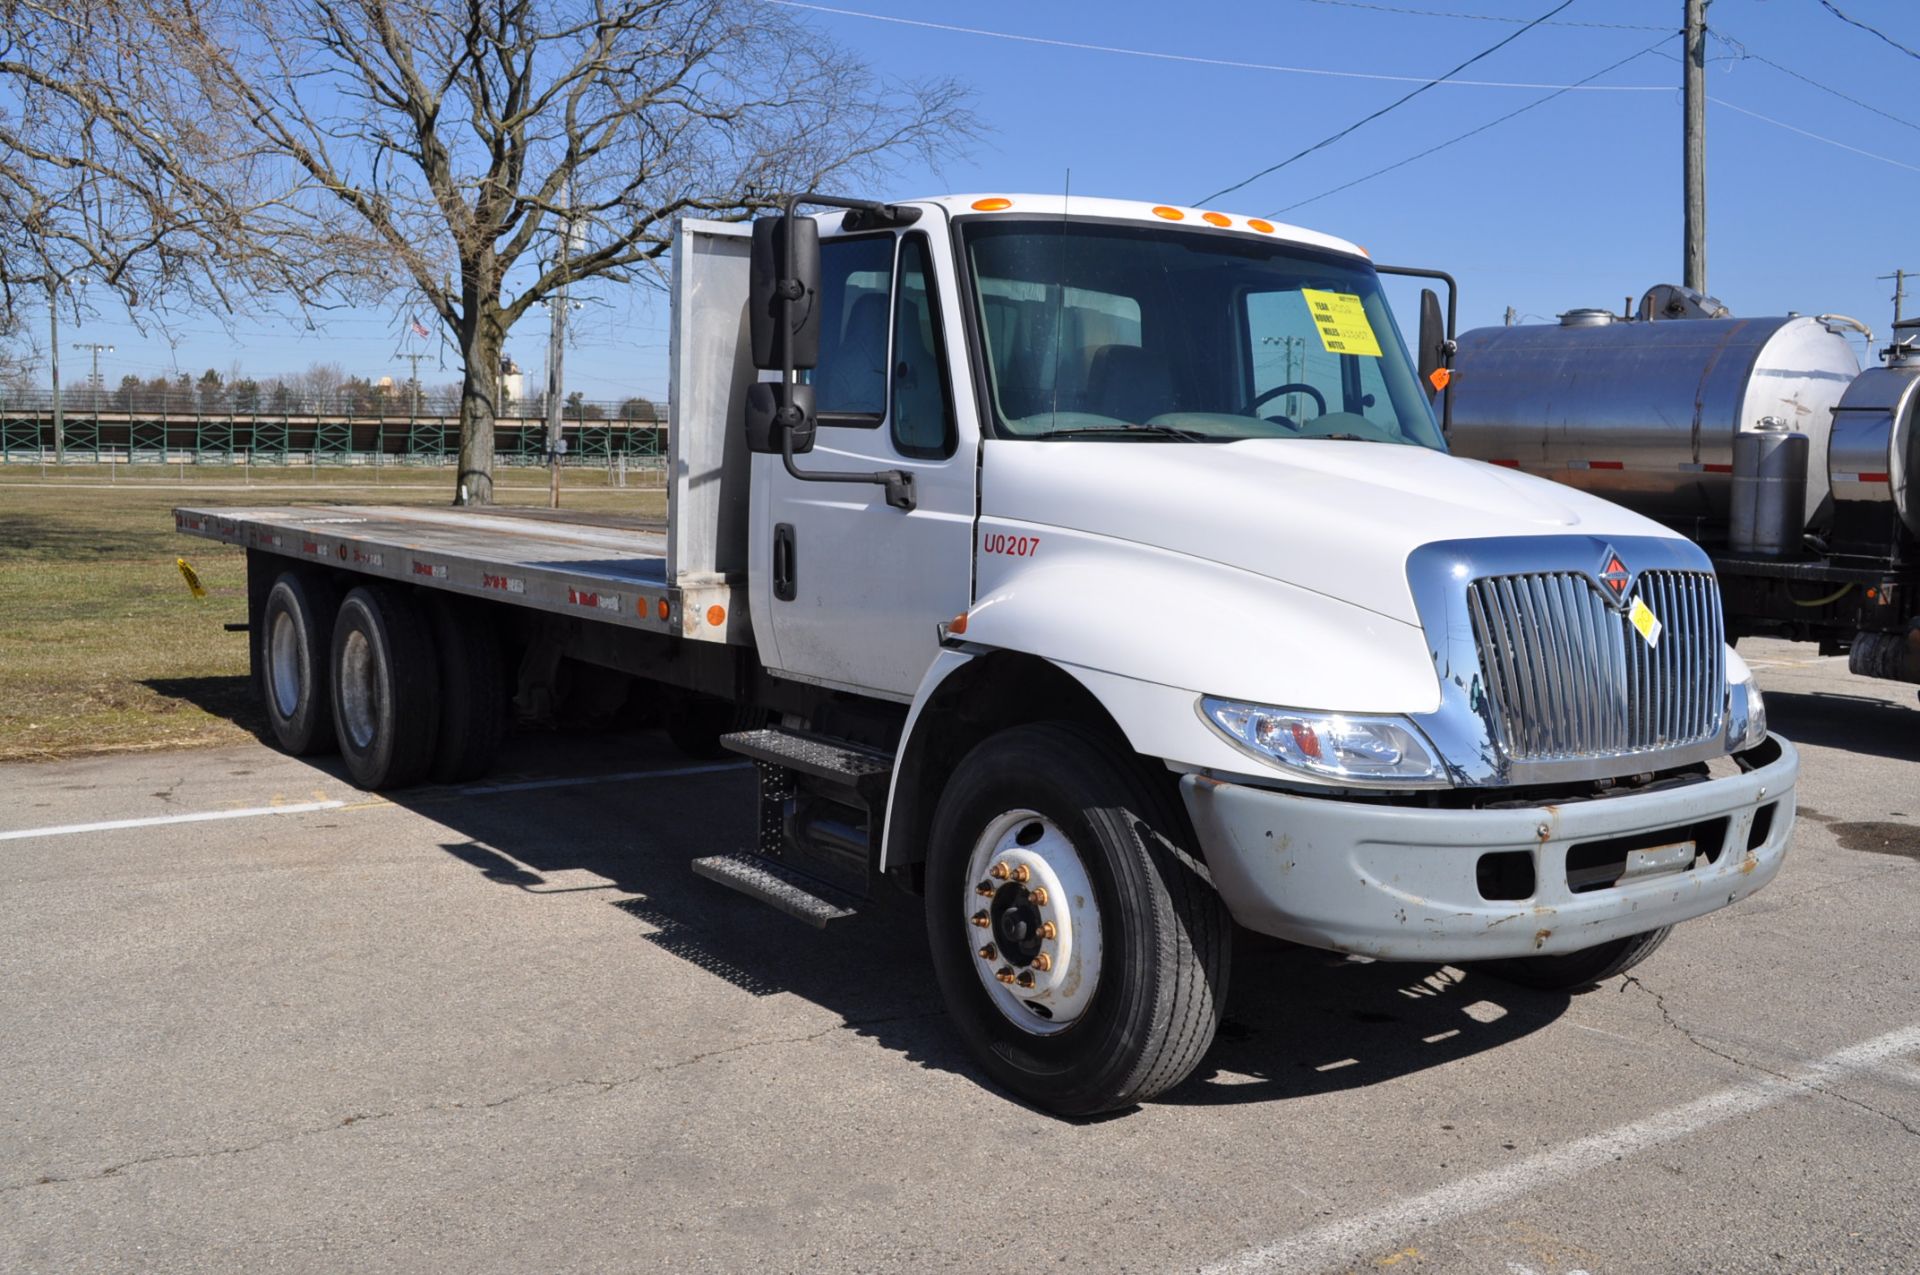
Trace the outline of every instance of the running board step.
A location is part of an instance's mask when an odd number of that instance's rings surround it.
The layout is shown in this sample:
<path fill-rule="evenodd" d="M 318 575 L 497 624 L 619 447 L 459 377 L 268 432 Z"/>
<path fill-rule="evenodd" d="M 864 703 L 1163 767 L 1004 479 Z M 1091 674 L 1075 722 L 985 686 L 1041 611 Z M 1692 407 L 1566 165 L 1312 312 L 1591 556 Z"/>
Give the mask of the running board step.
<path fill-rule="evenodd" d="M 829 923 L 855 915 L 854 897 L 759 854 L 734 853 L 696 859 L 691 864 L 694 873 L 760 901 L 823 930 Z"/>
<path fill-rule="evenodd" d="M 831 740 L 797 731 L 774 727 L 725 735 L 720 742 L 724 747 L 766 766 L 774 766 L 821 779 L 854 792 L 871 812 L 883 809 L 891 779 L 893 759 L 888 754 L 844 741 Z"/>

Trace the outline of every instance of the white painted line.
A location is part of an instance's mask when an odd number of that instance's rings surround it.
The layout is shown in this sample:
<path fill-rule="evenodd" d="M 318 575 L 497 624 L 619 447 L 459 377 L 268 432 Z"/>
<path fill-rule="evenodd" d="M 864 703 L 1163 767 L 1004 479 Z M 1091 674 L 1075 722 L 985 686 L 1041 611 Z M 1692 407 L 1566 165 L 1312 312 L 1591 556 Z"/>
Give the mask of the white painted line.
<path fill-rule="evenodd" d="M 554 788 L 715 773 L 745 769 L 752 763 L 729 761 L 664 770 L 638 771 L 589 776 L 556 778 L 471 786 L 453 790 L 459 795 L 486 795 Z"/>
<path fill-rule="evenodd" d="M 1771 1107 L 1856 1072 L 1876 1070 L 1895 1057 L 1920 1048 L 1920 1027 L 1907 1027 L 1835 1053 L 1787 1078 L 1758 1077 L 1690 1103 L 1373 1210 L 1252 1248 L 1205 1268 L 1207 1275 L 1230 1275 L 1270 1271 L 1305 1272 L 1354 1263 L 1367 1255 L 1403 1244 L 1410 1236 L 1605 1167 L 1626 1156 L 1685 1137 L 1733 1117 Z"/>
<path fill-rule="evenodd" d="M 0 831 L 0 841 L 48 837 L 176 824 L 295 814 L 341 808 L 345 803 L 339 799 L 277 806 L 260 807 L 44 827 L 5 831 Z"/>

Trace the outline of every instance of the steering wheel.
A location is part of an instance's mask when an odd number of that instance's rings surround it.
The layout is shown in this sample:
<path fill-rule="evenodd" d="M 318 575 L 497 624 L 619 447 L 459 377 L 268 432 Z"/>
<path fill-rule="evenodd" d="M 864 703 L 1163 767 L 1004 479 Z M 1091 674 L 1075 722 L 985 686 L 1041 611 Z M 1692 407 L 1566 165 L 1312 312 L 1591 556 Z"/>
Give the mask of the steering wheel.
<path fill-rule="evenodd" d="M 1290 393 L 1304 393 L 1313 399 L 1318 410 L 1317 414 L 1323 416 L 1327 414 L 1327 405 L 1325 397 L 1322 392 L 1313 386 L 1305 383 L 1285 383 L 1272 388 L 1256 396 L 1249 406 L 1249 414 L 1255 413 L 1260 406 L 1279 396 Z"/>

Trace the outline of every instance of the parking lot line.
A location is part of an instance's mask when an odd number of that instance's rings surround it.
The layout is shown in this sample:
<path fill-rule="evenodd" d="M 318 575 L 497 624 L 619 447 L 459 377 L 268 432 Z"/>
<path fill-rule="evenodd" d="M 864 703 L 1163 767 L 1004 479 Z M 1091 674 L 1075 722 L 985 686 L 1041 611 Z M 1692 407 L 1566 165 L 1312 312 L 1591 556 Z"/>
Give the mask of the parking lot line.
<path fill-rule="evenodd" d="M 1233 1275 L 1270 1271 L 1306 1272 L 1348 1263 L 1405 1241 L 1409 1236 L 1604 1167 L 1629 1155 L 1688 1136 L 1728 1119 L 1774 1106 L 1791 1098 L 1821 1091 L 1822 1086 L 1861 1071 L 1881 1069 L 1901 1055 L 1920 1049 L 1920 1026 L 1909 1026 L 1845 1049 L 1785 1077 L 1760 1076 L 1689 1103 L 1378 1208 L 1243 1251 L 1205 1269 L 1208 1275 Z"/>
<path fill-rule="evenodd" d="M 339 799 L 292 804 L 85 823 L 0 831 L 0 841 L 58 836 L 186 823 L 296 814 L 341 808 L 345 803 Z"/>

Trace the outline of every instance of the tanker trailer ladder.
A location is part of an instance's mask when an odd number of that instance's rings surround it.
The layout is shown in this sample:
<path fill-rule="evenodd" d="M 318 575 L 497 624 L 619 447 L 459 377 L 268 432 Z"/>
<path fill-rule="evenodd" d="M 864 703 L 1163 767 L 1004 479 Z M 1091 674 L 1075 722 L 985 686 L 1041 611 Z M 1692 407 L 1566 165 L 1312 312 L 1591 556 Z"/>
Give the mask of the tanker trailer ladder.
<path fill-rule="evenodd" d="M 758 846 L 754 852 L 719 855 L 694 860 L 692 871 L 820 928 L 854 914 L 858 901 L 869 893 L 893 770 L 892 759 L 884 752 L 778 727 L 730 734 L 720 740 L 726 748 L 754 760 L 759 778 Z"/>

